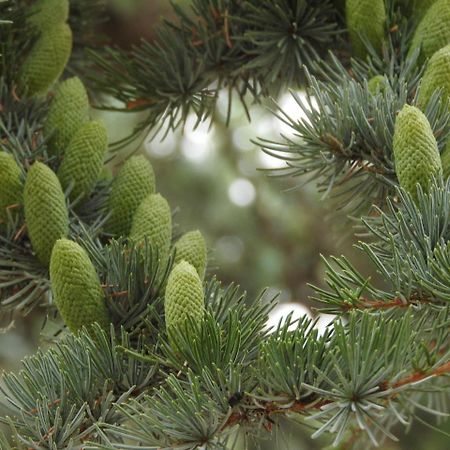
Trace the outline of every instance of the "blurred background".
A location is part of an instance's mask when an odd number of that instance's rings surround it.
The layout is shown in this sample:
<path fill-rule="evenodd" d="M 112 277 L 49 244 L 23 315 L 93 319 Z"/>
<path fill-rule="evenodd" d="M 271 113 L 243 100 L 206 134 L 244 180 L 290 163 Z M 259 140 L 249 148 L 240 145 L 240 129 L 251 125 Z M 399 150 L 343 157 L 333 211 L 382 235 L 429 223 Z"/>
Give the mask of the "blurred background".
<path fill-rule="evenodd" d="M 293 310 L 298 314 L 316 315 L 313 302 L 308 297 L 314 293 L 307 283 L 323 287 L 324 267 L 320 255 L 346 255 L 364 274 L 372 275 L 373 268 L 352 248 L 355 241 L 348 220 L 336 213 L 331 203 L 320 198 L 313 183 L 309 184 L 303 179 L 269 177 L 266 170 L 280 165 L 279 161 L 261 152 L 250 140 L 258 137 L 270 138 L 291 132 L 284 124 L 272 116 L 265 105 L 253 105 L 252 110 L 252 123 L 248 122 L 243 108 L 235 101 L 230 127 L 225 127 L 227 102 L 224 94 L 214 123 L 202 124 L 194 130 L 194 116 L 186 125 L 184 130 L 169 134 L 161 141 L 161 134 L 151 140 L 145 139 L 122 151 L 120 159 L 135 151 L 147 154 L 153 165 L 157 179 L 157 188 L 177 210 L 176 219 L 180 232 L 197 229 L 203 233 L 211 250 L 209 270 L 211 275 L 215 274 L 225 284 L 235 282 L 248 292 L 250 301 L 267 288 L 267 295 L 279 293 L 281 304 L 271 323 L 276 323 L 281 315 Z M 107 35 L 111 43 L 127 48 L 144 37 L 148 40 L 154 39 L 154 26 L 164 17 L 170 17 L 171 6 L 168 0 L 108 0 L 108 13 L 111 18 L 99 31 Z M 7 370 L 20 368 L 20 359 L 34 352 L 39 345 L 46 345 L 39 336 L 44 315 L 37 310 L 33 315 L 15 321 L 12 328 L 0 335 L 0 367 Z M 261 444 L 263 449 L 296 450 L 320 449 L 329 443 L 325 441 L 312 441 L 308 436 L 312 433 L 303 425 L 291 425 L 283 427 L 279 437 Z M 393 443 L 382 449 L 441 450 L 450 448 L 449 438 L 416 423 L 400 444 Z M 96 112 L 108 125 L 112 142 L 130 133 L 140 115 Z M 277 100 L 285 111 L 294 117 L 300 113 L 290 93 L 285 93 Z M 325 327 L 331 318 L 324 316 L 319 323 Z M 450 424 L 439 426 L 450 433 Z M 189 3 L 189 0 L 177 0 L 177 4 Z M 402 436 L 402 430 L 398 430 L 397 435 Z"/>

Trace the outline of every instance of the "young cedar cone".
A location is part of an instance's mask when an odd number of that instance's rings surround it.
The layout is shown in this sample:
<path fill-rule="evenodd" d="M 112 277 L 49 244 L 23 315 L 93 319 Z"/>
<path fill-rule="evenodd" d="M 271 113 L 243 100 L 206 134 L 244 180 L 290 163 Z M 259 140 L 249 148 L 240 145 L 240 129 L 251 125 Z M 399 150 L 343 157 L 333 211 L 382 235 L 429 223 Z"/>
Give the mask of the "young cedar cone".
<path fill-rule="evenodd" d="M 113 181 L 109 201 L 109 210 L 111 214 L 108 226 L 108 231 L 112 234 L 118 236 L 128 236 L 130 232 L 134 215 L 138 207 L 144 198 L 155 192 L 155 177 L 153 169 L 149 161 L 143 155 L 138 155 L 130 158 L 123 166 Z"/>
<path fill-rule="evenodd" d="M 441 155 L 441 159 L 443 174 L 444 180 L 446 181 L 450 175 L 450 138 L 447 142 L 446 146 L 443 151 Z"/>
<path fill-rule="evenodd" d="M 383 92 L 386 86 L 387 81 L 384 75 L 377 75 L 373 77 L 368 81 L 368 89 L 370 93 L 374 95 L 379 91 Z"/>
<path fill-rule="evenodd" d="M 204 278 L 207 261 L 207 249 L 205 241 L 200 231 L 196 230 L 185 233 L 177 242 L 175 245 L 176 252 L 175 257 L 175 264 L 176 264 L 184 260 L 190 263 L 196 269 L 200 279 Z"/>
<path fill-rule="evenodd" d="M 414 5 L 413 9 L 414 17 L 415 19 L 419 20 L 425 15 L 428 10 L 436 1 L 437 0 L 414 0 Z M 410 3 L 410 0 L 402 0 L 405 1 L 409 1 Z"/>
<path fill-rule="evenodd" d="M 163 269 L 169 257 L 172 232 L 172 223 L 170 207 L 165 199 L 159 194 L 151 194 L 144 199 L 136 210 L 131 228 L 130 239 L 137 243 L 143 242 L 146 238 L 151 245 L 153 251 L 157 252 L 160 261 L 160 265 Z"/>
<path fill-rule="evenodd" d="M 419 58 L 419 63 L 423 64 L 427 58 L 429 58 L 440 49 L 450 43 L 450 0 L 437 0 L 428 10 L 419 24 L 414 34 L 410 49 L 410 53 L 414 51 L 417 47 L 421 46 L 421 52 Z"/>
<path fill-rule="evenodd" d="M 76 133 L 85 123 L 89 121 L 89 99 L 85 88 L 79 77 L 73 77 L 66 80 L 59 85 L 51 102 L 44 128 L 44 137 L 48 139 L 48 150 L 50 155 L 62 155 Z"/>
<path fill-rule="evenodd" d="M 433 56 L 432 56 L 428 63 L 422 79 L 417 104 L 423 110 L 427 105 L 433 93 L 440 88 L 442 89 L 442 98 L 444 103 L 450 99 L 450 44 L 437 51 Z"/>
<path fill-rule="evenodd" d="M 71 53 L 72 45 L 72 33 L 70 28 L 66 23 L 61 23 L 43 31 L 31 49 L 20 70 L 20 78 L 26 95 L 30 97 L 36 95 L 45 95 L 50 87 L 61 75 L 67 63 Z"/>
<path fill-rule="evenodd" d="M 437 143 L 430 125 L 425 115 L 416 107 L 405 105 L 397 116 L 395 127 L 393 145 L 395 164 L 395 168 L 399 183 L 404 189 L 410 193 L 413 198 L 417 199 L 417 192 L 416 183 L 420 184 L 423 190 L 427 193 L 433 175 L 438 178 L 442 175 L 442 167 Z"/>
<path fill-rule="evenodd" d="M 383 40 L 385 36 L 386 18 L 386 13 L 384 0 L 347 0 L 346 5 L 346 14 L 347 26 L 354 54 L 360 58 L 365 58 L 368 54 L 366 46 L 364 43 L 364 37 L 377 51 L 381 52 Z"/>
<path fill-rule="evenodd" d="M 50 277 L 54 301 L 65 323 L 72 332 L 76 332 L 84 326 L 97 323 L 105 329 L 109 326 L 110 320 L 99 278 L 93 265 L 84 249 L 76 243 L 67 239 L 59 239 L 53 249 L 50 265 Z"/>
<path fill-rule="evenodd" d="M 0 229 L 6 221 L 8 216 L 7 212 L 7 208 L 13 205 L 22 203 L 23 184 L 21 177 L 21 171 L 13 156 L 0 150 Z"/>
<path fill-rule="evenodd" d="M 68 189 L 69 185 L 73 184 L 70 194 L 71 200 L 81 197 L 88 197 L 93 190 L 103 167 L 104 161 L 108 146 L 108 141 L 106 128 L 101 122 L 95 121 L 90 121 L 82 126 L 76 133 L 70 143 L 65 152 L 63 160 L 58 171 L 58 176 L 64 189 Z"/>
<path fill-rule="evenodd" d="M 66 22 L 68 20 L 69 12 L 69 0 L 37 0 L 30 8 L 30 12 L 29 23 L 33 24 L 40 30 L 48 29 L 58 24 Z"/>
<path fill-rule="evenodd" d="M 204 295 L 202 282 L 196 270 L 191 264 L 186 261 L 182 261 L 175 266 L 169 276 L 165 293 L 165 316 L 167 332 L 170 340 L 173 329 L 182 329 L 186 324 L 189 317 L 196 323 L 200 322 L 204 315 L 205 306 L 204 305 Z"/>
<path fill-rule="evenodd" d="M 35 162 L 31 167 L 26 178 L 24 192 L 24 202 L 25 218 L 29 237 L 34 251 L 38 258 L 44 265 L 48 266 L 52 250 L 55 243 L 58 239 L 67 236 L 69 228 L 68 210 L 67 209 L 63 192 L 59 181 L 55 173 L 43 163 Z"/>

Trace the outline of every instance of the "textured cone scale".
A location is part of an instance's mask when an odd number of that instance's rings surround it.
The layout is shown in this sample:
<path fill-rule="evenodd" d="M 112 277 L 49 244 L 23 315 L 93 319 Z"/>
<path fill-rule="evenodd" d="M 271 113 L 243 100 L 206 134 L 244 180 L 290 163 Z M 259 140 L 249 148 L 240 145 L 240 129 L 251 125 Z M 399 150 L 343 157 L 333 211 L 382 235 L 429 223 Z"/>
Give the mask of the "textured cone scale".
<path fill-rule="evenodd" d="M 184 260 L 190 263 L 196 269 L 199 276 L 202 280 L 204 278 L 207 261 L 207 249 L 205 241 L 200 231 L 196 230 L 196 231 L 187 232 L 179 239 L 175 245 L 176 252 L 175 259 L 175 264 Z"/>
<path fill-rule="evenodd" d="M 99 278 L 93 265 L 84 249 L 75 242 L 65 239 L 61 239 L 56 242 L 52 253 L 50 265 L 50 277 L 55 303 L 65 323 L 72 332 L 76 332 L 84 326 L 97 323 L 106 329 L 110 322 L 109 316 Z"/>
<path fill-rule="evenodd" d="M 142 242 L 146 239 L 152 245 L 152 249 L 157 252 L 160 262 L 161 267 L 164 267 L 168 259 L 171 241 L 172 229 L 172 223 L 170 207 L 165 199 L 159 194 L 152 194 L 145 198 L 138 207 L 134 216 L 130 235 L 130 239 L 136 242 Z"/>
<path fill-rule="evenodd" d="M 0 228 L 7 219 L 7 208 L 13 205 L 22 203 L 23 184 L 21 177 L 21 171 L 13 156 L 7 153 L 0 151 Z"/>
<path fill-rule="evenodd" d="M 423 109 L 426 107 L 432 95 L 437 89 L 441 88 L 444 102 L 450 98 L 450 46 L 449 44 L 435 53 L 429 61 L 424 74 L 422 80 L 418 97 L 418 106 Z"/>
<path fill-rule="evenodd" d="M 200 322 L 204 315 L 204 295 L 202 283 L 195 268 L 185 260 L 176 265 L 169 276 L 165 293 L 165 318 L 167 331 L 170 339 L 172 329 L 182 329 L 189 317 L 196 323 Z"/>
<path fill-rule="evenodd" d="M 58 171 L 58 176 L 64 189 L 68 189 L 69 185 L 74 184 L 70 193 L 70 199 L 88 196 L 94 188 L 103 167 L 105 157 L 108 145 L 107 132 L 105 126 L 100 122 L 94 120 L 83 125 L 77 132 L 66 149 L 64 157 Z"/>
<path fill-rule="evenodd" d="M 419 183 L 425 192 L 427 192 L 433 176 L 438 177 L 442 176 L 442 166 L 437 143 L 430 125 L 425 115 L 416 107 L 405 105 L 396 119 L 393 146 L 396 172 L 400 185 L 411 194 L 413 198 L 417 198 L 417 191 L 416 184 Z"/>
<path fill-rule="evenodd" d="M 70 27 L 66 24 L 58 24 L 49 29 L 43 31 L 31 50 L 21 69 L 20 78 L 27 95 L 29 96 L 46 94 L 51 85 L 60 77 L 67 63 L 71 53 L 72 45 L 72 33 Z"/>
<path fill-rule="evenodd" d="M 155 193 L 155 178 L 153 169 L 149 161 L 144 156 L 140 155 L 131 157 L 122 167 L 113 182 L 111 192 L 109 199 L 109 208 L 111 215 L 107 230 L 114 235 L 119 236 L 128 236 L 130 232 L 134 215 L 141 202 L 149 195 Z"/>
<path fill-rule="evenodd" d="M 443 47 L 450 44 L 450 0 L 437 0 L 428 10 L 416 29 L 411 45 L 411 52 L 421 45 L 421 51 L 419 61 L 421 64 Z"/>
<path fill-rule="evenodd" d="M 44 128 L 44 135 L 48 140 L 48 148 L 49 154 L 54 155 L 62 154 L 65 150 L 76 133 L 85 123 L 89 121 L 89 99 L 85 88 L 79 77 L 73 77 L 62 82 L 58 87 L 52 100 Z"/>
<path fill-rule="evenodd" d="M 447 180 L 450 175 L 450 140 L 448 140 L 446 146 L 441 155 L 441 159 L 443 174 L 444 180 Z"/>
<path fill-rule="evenodd" d="M 32 165 L 29 171 L 25 182 L 24 195 L 24 201 L 25 217 L 29 236 L 34 252 L 43 264 L 48 265 L 54 244 L 59 239 L 67 236 L 69 227 L 68 211 L 66 205 L 63 191 L 57 177 L 51 169 L 44 164 L 37 162 Z"/>
<path fill-rule="evenodd" d="M 69 0 L 39 0 L 32 5 L 31 14 L 29 21 L 31 23 L 41 30 L 47 29 L 53 26 L 67 21 L 69 13 Z"/>
<path fill-rule="evenodd" d="M 386 14 L 384 0 L 347 0 L 346 5 L 346 14 L 347 26 L 354 54 L 361 58 L 367 57 L 367 50 L 361 37 L 365 37 L 376 50 L 381 51 L 383 41 L 385 36 Z"/>
<path fill-rule="evenodd" d="M 369 92 L 375 95 L 378 91 L 383 91 L 386 85 L 387 80 L 386 79 L 383 75 L 377 75 L 373 77 L 368 81 L 368 88 Z"/>

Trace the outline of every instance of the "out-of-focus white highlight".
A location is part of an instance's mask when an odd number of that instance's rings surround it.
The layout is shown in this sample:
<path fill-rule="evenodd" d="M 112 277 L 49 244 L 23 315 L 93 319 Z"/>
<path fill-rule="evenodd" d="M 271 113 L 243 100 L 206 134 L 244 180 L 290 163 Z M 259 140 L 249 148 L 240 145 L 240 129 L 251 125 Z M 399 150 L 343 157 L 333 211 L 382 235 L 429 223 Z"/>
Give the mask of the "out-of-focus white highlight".
<path fill-rule="evenodd" d="M 224 263 L 230 264 L 237 263 L 241 258 L 244 251 L 244 244 L 242 240 L 237 236 L 223 236 L 217 240 L 215 247 L 215 251 L 216 257 L 219 262 Z"/>
<path fill-rule="evenodd" d="M 216 144 L 216 139 L 214 126 L 210 127 L 210 121 L 201 122 L 194 130 L 197 121 L 197 117 L 193 114 L 190 114 L 187 120 L 183 137 L 181 144 L 181 151 L 183 156 L 187 159 L 193 162 L 198 163 L 204 162 L 207 159 L 213 154 Z"/>
<path fill-rule="evenodd" d="M 309 309 L 298 303 L 288 302 L 284 303 L 278 304 L 270 314 L 267 323 L 267 327 L 273 330 L 277 328 L 281 320 L 281 324 L 285 323 L 288 316 L 292 313 L 291 322 L 300 319 L 305 316 L 312 319 L 313 317 Z M 332 321 L 334 320 L 335 316 L 327 314 L 321 314 L 318 319 L 315 326 L 319 333 L 319 335 L 323 335 Z M 298 323 L 296 322 L 289 327 L 290 330 L 295 330 Z"/>
<path fill-rule="evenodd" d="M 231 202 L 238 206 L 243 207 L 248 206 L 254 202 L 256 196 L 256 192 L 255 188 L 252 183 L 248 180 L 244 178 L 236 178 L 230 185 L 228 189 L 228 195 Z"/>

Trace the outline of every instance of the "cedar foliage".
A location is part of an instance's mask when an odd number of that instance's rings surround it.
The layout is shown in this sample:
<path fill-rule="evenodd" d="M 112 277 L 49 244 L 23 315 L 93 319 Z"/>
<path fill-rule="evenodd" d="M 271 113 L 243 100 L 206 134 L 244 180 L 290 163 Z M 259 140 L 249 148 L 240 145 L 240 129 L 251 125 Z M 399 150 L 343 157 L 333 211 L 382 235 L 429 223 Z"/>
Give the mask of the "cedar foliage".
<path fill-rule="evenodd" d="M 37 306 L 60 310 L 55 346 L 26 359 L 21 373 L 4 373 L 0 387 L 9 415 L 0 419 L 8 427 L 12 445 L 0 435 L 1 448 L 48 450 L 81 448 L 104 449 L 218 449 L 233 448 L 235 432 L 243 431 L 250 442 L 275 431 L 280 418 L 308 423 L 313 437 L 328 436 L 334 444 L 362 450 L 394 438 L 393 426 L 414 424 L 422 410 L 439 418 L 449 412 L 450 336 L 450 254 L 449 105 L 446 80 L 430 76 L 437 58 L 432 55 L 449 45 L 450 0 L 420 3 L 391 0 L 377 3 L 376 33 L 348 20 L 348 8 L 358 3 L 326 0 L 193 0 L 188 10 L 172 4 L 178 21 L 161 23 L 155 43 L 144 41 L 129 51 L 113 48 L 91 51 L 91 64 L 84 66 L 79 51 L 87 29 L 101 21 L 102 1 L 71 0 L 68 21 L 64 10 L 55 24 L 23 0 L 0 2 L 0 99 L 1 168 L 8 176 L 0 178 L 0 308 L 4 314 L 27 313 Z M 315 298 L 337 318 L 322 336 L 311 319 L 289 320 L 269 331 L 265 322 L 276 300 L 250 299 L 236 285 L 222 286 L 207 270 L 203 284 L 205 252 L 203 236 L 196 234 L 195 242 L 174 241 L 169 203 L 155 191 L 154 172 L 148 162 L 131 158 L 111 181 L 100 174 L 106 156 L 104 141 L 93 143 L 94 172 L 82 170 L 86 155 L 76 139 L 88 122 L 85 99 L 76 119 L 59 108 L 63 83 L 74 72 L 88 74 L 90 87 L 121 102 L 119 109 L 146 111 L 146 118 L 119 147 L 143 131 L 156 130 L 165 123 L 176 129 L 193 110 L 199 121 L 212 118 L 220 89 L 237 92 L 251 116 L 248 100 L 261 101 L 290 87 L 306 89 L 306 100 L 292 93 L 308 121 L 291 118 L 275 105 L 274 112 L 293 128 L 294 135 L 271 142 L 259 139 L 262 150 L 287 162 L 280 175 L 309 174 L 321 190 L 337 198 L 350 214 L 358 215 L 365 239 L 357 245 L 385 281 L 377 286 L 344 257 L 325 258 L 327 289 L 315 287 Z M 44 73 L 37 69 L 57 51 L 48 40 L 54 30 L 64 30 L 64 48 Z M 56 176 L 64 171 L 67 149 L 74 177 L 64 181 L 64 193 Z M 46 176 L 47 183 L 35 182 L 36 174 Z M 53 0 L 39 0 L 36 5 L 51 6 Z M 66 54 L 73 35 L 73 56 Z M 66 148 L 53 148 L 55 139 Z M 55 228 L 47 240 L 46 228 Z M 409 152 L 418 164 L 410 164 Z"/>

